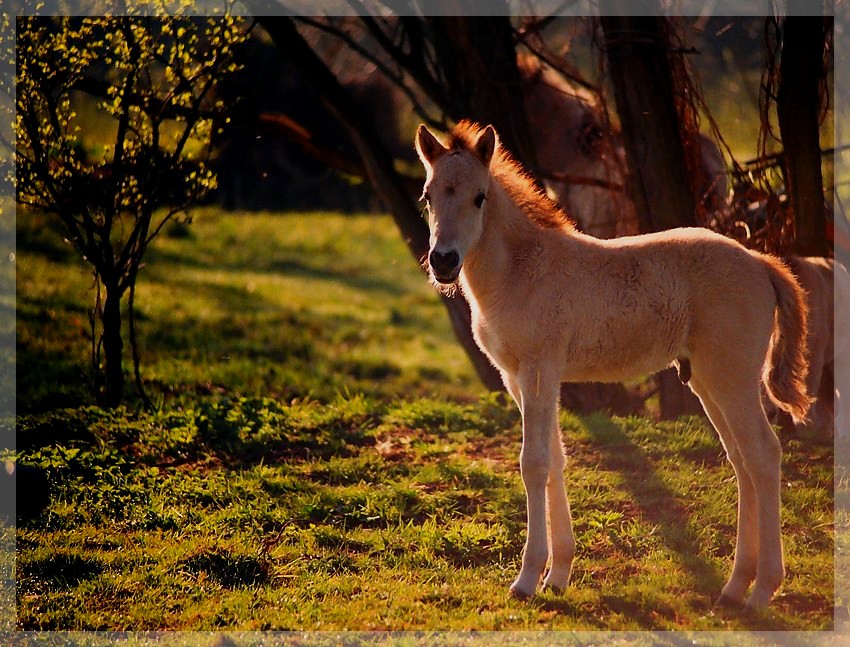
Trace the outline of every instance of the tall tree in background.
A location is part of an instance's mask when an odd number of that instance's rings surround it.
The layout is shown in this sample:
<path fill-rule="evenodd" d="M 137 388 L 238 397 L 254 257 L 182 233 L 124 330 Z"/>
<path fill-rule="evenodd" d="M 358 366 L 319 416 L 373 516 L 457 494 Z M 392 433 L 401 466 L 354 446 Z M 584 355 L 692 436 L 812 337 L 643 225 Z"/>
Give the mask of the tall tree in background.
<path fill-rule="evenodd" d="M 438 100 L 449 109 L 448 114 L 455 122 L 468 117 L 484 124 L 492 124 L 500 134 L 503 144 L 530 169 L 535 169 L 536 161 L 522 98 L 523 91 L 517 64 L 515 31 L 509 19 L 507 5 L 503 5 L 505 15 L 485 19 L 467 16 L 429 18 L 430 31 L 443 85 Z M 499 7 L 495 1 L 491 9 Z"/>
<path fill-rule="evenodd" d="M 827 65 L 826 56 L 833 24 L 832 18 L 805 16 L 787 16 L 782 23 L 778 87 L 775 98 L 781 141 L 784 149 L 783 168 L 785 182 L 795 223 L 794 253 L 804 256 L 825 256 L 829 254 L 821 161 L 819 126 L 825 116 L 826 76 Z"/>
<path fill-rule="evenodd" d="M 669 59 L 670 43 L 666 35 L 665 19 L 657 16 L 624 16 L 610 15 L 599 18 L 605 37 L 608 64 L 613 83 L 617 110 L 621 123 L 629 172 L 628 176 L 629 192 L 636 205 L 642 232 L 650 232 L 696 224 L 694 196 L 691 191 L 680 118 L 676 105 L 676 88 Z"/>
<path fill-rule="evenodd" d="M 17 202 L 56 215 L 65 227 L 66 236 L 92 268 L 96 286 L 95 303 L 91 313 L 94 384 L 101 404 L 114 407 L 122 400 L 124 389 L 122 303 L 128 293 L 127 314 L 137 382 L 141 392 L 133 320 L 133 300 L 136 281 L 146 249 L 166 224 L 215 186 L 215 178 L 208 166 L 210 139 L 225 117 L 224 106 L 214 98 L 217 80 L 236 69 L 233 49 L 248 36 L 243 21 L 231 18 L 69 17 L 20 17 L 17 32 L 16 124 Z M 75 94 L 82 92 L 95 96 L 108 126 L 100 134 L 101 144 L 86 140 L 75 113 Z"/>

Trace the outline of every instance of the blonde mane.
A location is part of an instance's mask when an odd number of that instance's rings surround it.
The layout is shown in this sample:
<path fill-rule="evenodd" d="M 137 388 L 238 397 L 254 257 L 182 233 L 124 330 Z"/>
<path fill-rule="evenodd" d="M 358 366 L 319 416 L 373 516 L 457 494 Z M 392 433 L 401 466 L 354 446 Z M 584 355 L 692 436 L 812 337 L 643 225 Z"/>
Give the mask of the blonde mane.
<path fill-rule="evenodd" d="M 499 141 L 489 168 L 493 176 L 515 203 L 529 219 L 542 228 L 575 230 L 575 224 L 563 210 L 548 197 L 521 165 Z M 454 127 L 450 134 L 447 145 L 450 150 L 465 150 L 477 155 L 474 144 L 484 128 L 468 120 L 463 120 Z"/>

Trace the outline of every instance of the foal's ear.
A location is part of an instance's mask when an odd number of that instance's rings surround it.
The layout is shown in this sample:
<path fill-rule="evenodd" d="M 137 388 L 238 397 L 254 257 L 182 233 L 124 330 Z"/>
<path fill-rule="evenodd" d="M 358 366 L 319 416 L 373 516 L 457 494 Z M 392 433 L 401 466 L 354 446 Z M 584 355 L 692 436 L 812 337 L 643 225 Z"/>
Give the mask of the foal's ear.
<path fill-rule="evenodd" d="M 428 130 L 424 124 L 420 124 L 418 128 L 415 140 L 415 146 L 418 154 L 421 160 L 430 164 L 447 150 L 432 133 Z"/>
<path fill-rule="evenodd" d="M 497 134 L 492 125 L 488 125 L 480 134 L 474 145 L 474 149 L 476 153 L 481 159 L 485 166 L 489 166 L 494 153 L 498 138 Z"/>

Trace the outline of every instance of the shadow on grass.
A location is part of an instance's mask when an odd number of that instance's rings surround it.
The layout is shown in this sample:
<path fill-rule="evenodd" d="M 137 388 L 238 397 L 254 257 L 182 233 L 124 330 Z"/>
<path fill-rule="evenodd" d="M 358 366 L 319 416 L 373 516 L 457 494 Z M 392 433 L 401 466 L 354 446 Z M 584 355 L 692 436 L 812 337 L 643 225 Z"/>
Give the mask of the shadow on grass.
<path fill-rule="evenodd" d="M 705 610 L 709 609 L 714 598 L 718 596 L 726 577 L 711 562 L 700 556 L 699 542 L 689 513 L 677 499 L 676 495 L 658 475 L 653 463 L 642 448 L 631 440 L 613 421 L 600 417 L 590 429 L 593 436 L 604 436 L 605 442 L 600 444 L 599 453 L 602 459 L 602 467 L 620 473 L 631 497 L 646 518 L 658 526 L 664 545 L 672 551 L 682 567 L 690 576 L 691 583 L 696 590 L 705 596 Z"/>
<path fill-rule="evenodd" d="M 269 365 L 284 366 L 293 362 L 298 365 L 315 360 L 315 339 L 333 334 L 334 327 L 345 323 L 319 321 L 272 306 L 261 297 L 238 287 L 175 280 L 169 286 L 201 297 L 223 315 L 219 319 L 205 320 L 190 316 L 182 318 L 168 311 L 155 317 L 147 316 L 143 307 L 136 312 L 137 330 L 140 342 L 142 371 L 160 360 L 188 359 L 198 363 L 198 380 L 206 381 L 205 365 L 210 362 L 225 362 L 232 358 L 247 361 L 261 360 Z M 96 398 L 91 388 L 90 332 L 78 326 L 71 326 L 61 317 L 54 318 L 48 313 L 61 312 L 63 317 L 75 317 L 85 320 L 88 314 L 77 305 L 47 299 L 22 297 L 18 314 L 17 375 L 17 411 L 24 415 L 93 404 Z M 132 362 L 125 357 L 125 401 L 132 403 L 136 397 L 132 376 Z M 155 378 L 145 381 L 148 387 L 166 394 L 181 385 L 165 384 Z M 257 320 L 257 312 L 271 313 L 265 320 Z"/>
<path fill-rule="evenodd" d="M 291 357 L 310 358 L 314 338 L 320 335 L 322 323 L 310 321 L 299 313 L 290 312 L 273 305 L 262 297 L 236 286 L 194 281 L 172 280 L 168 286 L 215 304 L 214 310 L 222 315 L 206 319 L 190 316 L 170 318 L 167 313 L 157 318 L 146 316 L 137 317 L 142 348 L 156 348 L 160 355 L 193 355 L 226 356 L 233 351 L 254 358 L 260 353 L 265 357 L 280 361 Z M 272 321 L 259 321 L 257 313 L 274 313 Z M 275 342 L 271 348 L 267 343 L 271 341 Z"/>
<path fill-rule="evenodd" d="M 93 403 L 94 399 L 89 382 L 90 376 L 86 372 L 89 367 L 76 362 L 71 354 L 57 350 L 34 349 L 20 344 L 17 349 L 16 362 L 17 368 L 16 393 L 16 404 L 18 416 L 68 408 L 75 408 Z"/>
<path fill-rule="evenodd" d="M 710 610 L 710 614 L 736 624 L 736 628 L 748 631 L 784 631 L 793 629 L 792 625 L 785 619 L 776 615 L 773 607 L 763 610 L 756 611 L 736 608 L 721 608 L 717 607 Z"/>
<path fill-rule="evenodd" d="M 385 277 L 359 269 L 347 271 L 338 268 L 330 269 L 309 264 L 294 258 L 282 259 L 270 262 L 266 260 L 256 265 L 240 262 L 224 262 L 211 260 L 207 262 L 196 257 L 188 257 L 166 251 L 156 250 L 147 261 L 151 264 L 151 276 L 164 272 L 167 265 L 172 265 L 203 270 L 229 270 L 274 276 L 278 275 L 338 283 L 350 288 L 371 293 L 379 293 L 389 296 L 398 297 L 406 293 L 406 289 L 401 284 Z"/>
<path fill-rule="evenodd" d="M 103 572 L 103 566 L 97 559 L 83 557 L 72 554 L 54 554 L 46 557 L 25 561 L 18 564 L 19 574 L 18 585 L 20 593 L 31 593 L 45 587 L 53 590 L 74 588 L 83 581 L 91 579 Z"/>
<path fill-rule="evenodd" d="M 208 551 L 191 556 L 181 561 L 178 566 L 194 575 L 204 574 L 224 587 L 231 589 L 261 585 L 268 581 L 268 565 L 265 561 L 251 555 L 236 555 L 223 551 Z"/>

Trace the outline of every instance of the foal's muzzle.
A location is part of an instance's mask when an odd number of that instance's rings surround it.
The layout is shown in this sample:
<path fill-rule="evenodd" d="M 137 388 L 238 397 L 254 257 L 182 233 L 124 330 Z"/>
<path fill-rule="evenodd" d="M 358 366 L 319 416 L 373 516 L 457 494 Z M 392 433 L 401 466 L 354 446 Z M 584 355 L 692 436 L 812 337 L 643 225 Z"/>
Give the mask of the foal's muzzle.
<path fill-rule="evenodd" d="M 429 264 L 433 276 L 438 282 L 446 284 L 453 283 L 458 277 L 460 270 L 460 258 L 457 252 L 453 250 L 445 253 L 434 250 L 429 253 Z"/>

